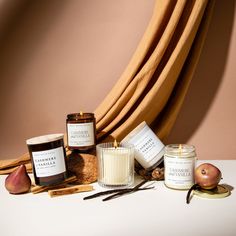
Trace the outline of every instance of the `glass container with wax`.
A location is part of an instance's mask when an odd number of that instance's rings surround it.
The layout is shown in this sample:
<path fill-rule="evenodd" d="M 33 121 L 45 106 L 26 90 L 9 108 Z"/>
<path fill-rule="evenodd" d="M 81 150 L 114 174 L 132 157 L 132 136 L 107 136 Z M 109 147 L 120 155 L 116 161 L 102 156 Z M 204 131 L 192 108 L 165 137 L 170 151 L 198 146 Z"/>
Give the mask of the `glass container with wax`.
<path fill-rule="evenodd" d="M 69 114 L 68 113 L 66 122 L 67 124 L 67 135 L 68 149 L 71 150 L 75 150 L 83 152 L 88 151 L 94 149 L 95 151 L 96 139 L 96 129 L 95 118 L 93 113 L 85 113 L 81 112 L 79 113 L 75 113 Z"/>
<path fill-rule="evenodd" d="M 132 185 L 134 180 L 134 149 L 133 145 L 119 145 L 116 141 L 113 143 L 101 143 L 96 146 L 98 162 L 98 182 L 100 186 L 105 187 L 112 188 L 119 187 L 123 187 Z"/>
<path fill-rule="evenodd" d="M 183 190 L 188 189 L 194 184 L 194 171 L 195 167 L 196 157 L 195 147 L 191 145 L 181 144 L 170 144 L 165 147 L 164 161 L 165 171 L 164 173 L 165 177 L 165 185 L 170 188 Z"/>

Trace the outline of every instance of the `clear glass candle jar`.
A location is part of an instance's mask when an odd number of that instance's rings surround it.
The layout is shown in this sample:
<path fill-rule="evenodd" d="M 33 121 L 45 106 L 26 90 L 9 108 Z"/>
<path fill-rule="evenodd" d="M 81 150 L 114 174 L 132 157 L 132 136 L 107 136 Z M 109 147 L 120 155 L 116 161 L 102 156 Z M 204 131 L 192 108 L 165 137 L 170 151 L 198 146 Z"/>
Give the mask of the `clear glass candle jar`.
<path fill-rule="evenodd" d="M 79 113 L 75 113 L 69 114 L 68 113 L 66 122 L 67 124 L 67 138 L 68 148 L 69 150 L 73 150 L 82 151 L 80 152 L 88 151 L 94 149 L 95 151 L 96 139 L 96 135 L 95 118 L 93 113 L 85 113 L 81 112 Z"/>
<path fill-rule="evenodd" d="M 33 170 L 34 177 L 36 185 L 47 186 L 57 184 L 61 182 L 66 179 L 67 175 L 66 157 L 63 138 L 64 138 L 64 134 L 51 134 L 49 135 L 39 136 L 26 140 L 26 141 L 31 159 Z"/>
<path fill-rule="evenodd" d="M 165 172 L 164 170 L 165 181 L 165 185 L 170 188 L 183 190 L 188 189 L 194 184 L 194 172 L 195 168 L 196 156 L 195 147 L 191 145 L 181 144 L 170 144 L 165 147 L 164 162 Z"/>
<path fill-rule="evenodd" d="M 98 161 L 98 183 L 103 187 L 113 188 L 118 187 L 123 187 L 132 185 L 134 180 L 134 149 L 133 145 L 124 145 L 120 144 L 118 147 L 114 146 L 114 143 L 101 143 L 96 146 L 97 155 Z"/>

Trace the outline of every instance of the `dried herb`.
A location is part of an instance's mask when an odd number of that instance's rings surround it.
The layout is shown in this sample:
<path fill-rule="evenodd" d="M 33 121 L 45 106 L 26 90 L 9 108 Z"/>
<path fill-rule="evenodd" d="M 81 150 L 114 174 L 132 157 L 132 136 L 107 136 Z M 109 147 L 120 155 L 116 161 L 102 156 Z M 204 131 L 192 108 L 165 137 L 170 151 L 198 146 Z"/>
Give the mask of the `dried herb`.
<path fill-rule="evenodd" d="M 143 177 L 144 179 L 149 180 L 158 180 L 156 181 L 163 180 L 164 178 L 164 166 L 163 162 L 154 169 L 153 170 L 149 170 L 149 171 L 145 169 L 136 161 L 135 162 L 135 172 L 139 175 Z"/>

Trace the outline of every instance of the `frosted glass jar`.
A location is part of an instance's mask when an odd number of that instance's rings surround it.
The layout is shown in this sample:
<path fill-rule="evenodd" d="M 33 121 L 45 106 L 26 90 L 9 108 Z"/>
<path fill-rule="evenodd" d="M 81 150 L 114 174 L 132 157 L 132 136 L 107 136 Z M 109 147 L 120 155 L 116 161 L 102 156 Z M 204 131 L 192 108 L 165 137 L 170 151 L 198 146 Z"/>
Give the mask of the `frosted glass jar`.
<path fill-rule="evenodd" d="M 165 172 L 164 170 L 165 181 L 165 185 L 170 188 L 184 190 L 189 189 L 194 183 L 194 172 L 195 168 L 196 156 L 195 148 L 193 145 L 179 144 L 170 144 L 165 147 L 164 162 Z"/>
<path fill-rule="evenodd" d="M 146 123 L 145 121 L 142 122 L 124 138 L 121 142 L 123 144 L 130 144 L 134 145 L 135 153 L 135 158 L 140 165 L 145 169 L 148 170 L 152 170 L 162 162 L 164 153 L 165 146 L 159 139 Z"/>

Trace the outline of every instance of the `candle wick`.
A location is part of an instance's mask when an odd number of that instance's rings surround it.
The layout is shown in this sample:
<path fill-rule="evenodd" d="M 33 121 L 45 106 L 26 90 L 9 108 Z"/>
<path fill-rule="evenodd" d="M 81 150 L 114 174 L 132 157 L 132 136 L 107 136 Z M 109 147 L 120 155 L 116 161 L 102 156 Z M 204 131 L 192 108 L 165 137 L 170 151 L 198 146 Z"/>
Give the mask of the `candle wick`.
<path fill-rule="evenodd" d="M 118 144 L 115 138 L 113 146 L 116 148 L 118 147 Z"/>

